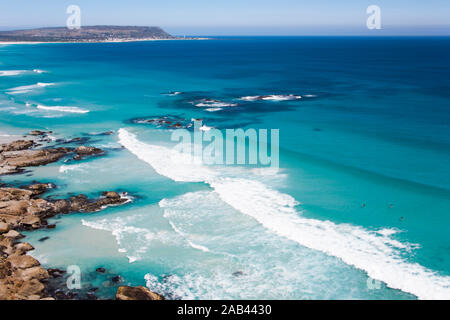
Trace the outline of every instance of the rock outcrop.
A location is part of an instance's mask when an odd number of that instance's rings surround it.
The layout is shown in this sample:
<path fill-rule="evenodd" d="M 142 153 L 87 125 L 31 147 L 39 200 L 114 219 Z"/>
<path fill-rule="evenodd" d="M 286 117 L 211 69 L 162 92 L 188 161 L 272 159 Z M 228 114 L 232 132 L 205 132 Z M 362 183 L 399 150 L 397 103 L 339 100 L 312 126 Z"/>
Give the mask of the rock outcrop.
<path fill-rule="evenodd" d="M 6 144 L 0 145 L 0 152 L 14 151 L 18 151 L 25 150 L 31 148 L 34 144 L 34 142 L 30 140 L 18 140 L 8 144 Z"/>
<path fill-rule="evenodd" d="M 122 204 L 128 200 L 113 191 L 104 192 L 100 198 L 92 200 L 83 195 L 73 196 L 69 200 L 63 199 L 51 201 L 36 197 L 35 189 L 43 192 L 45 184 L 35 184 L 30 190 L 14 188 L 0 188 L 0 300 L 19 299 L 33 299 L 49 298 L 44 295 L 45 284 L 41 282 L 49 278 L 48 271 L 41 267 L 38 261 L 25 253 L 34 249 L 29 243 L 17 243 L 23 236 L 16 230 L 31 230 L 48 226 L 47 219 L 61 213 L 67 213 L 76 211 L 83 212 L 91 212 L 100 210 L 106 206 Z"/>
<path fill-rule="evenodd" d="M 47 280 L 59 273 L 51 269 L 51 273 L 44 269 L 37 260 L 26 253 L 34 249 L 32 245 L 26 242 L 19 242 L 24 236 L 18 232 L 24 230 L 32 230 L 42 228 L 54 228 L 55 224 L 50 226 L 46 220 L 59 214 L 66 214 L 72 212 L 91 212 L 98 211 L 110 205 L 121 205 L 129 200 L 114 191 L 103 192 L 102 196 L 96 199 L 90 199 L 84 195 L 73 196 L 68 199 L 59 199 L 55 200 L 45 199 L 41 197 L 47 190 L 54 187 L 52 184 L 37 183 L 20 188 L 0 187 L 0 300 L 55 300 L 46 289 Z M 80 157 L 102 154 L 103 150 L 97 148 L 81 146 L 76 149 L 70 148 L 56 148 L 33 150 L 34 142 L 27 140 L 20 140 L 0 146 L 0 175 L 5 174 L 20 173 L 26 167 L 45 165 L 59 160 L 67 155 L 72 153 Z M 37 131 L 31 131 L 29 135 L 42 136 L 47 132 Z"/>
<path fill-rule="evenodd" d="M 65 214 L 71 212 L 89 212 L 98 211 L 109 205 L 119 205 L 129 201 L 116 192 L 104 192 L 100 198 L 92 200 L 83 195 L 74 196 L 69 199 L 49 200 L 35 197 L 39 194 L 45 192 L 47 184 L 34 184 L 27 189 L 11 188 L 0 188 L 0 300 L 21 299 L 33 300 L 52 298 L 45 295 L 45 281 L 49 276 L 48 272 L 40 266 L 40 262 L 25 253 L 34 249 L 29 243 L 20 243 L 16 241 L 24 237 L 16 230 L 30 230 L 48 227 L 47 219 L 61 213 Z"/>
<path fill-rule="evenodd" d="M 53 133 L 52 131 L 47 131 L 49 132 L 45 131 L 37 130 L 33 130 L 29 132 L 28 135 L 33 136 L 45 136 L 45 135 Z"/>
<path fill-rule="evenodd" d="M 142 286 L 135 287 L 125 286 L 120 286 L 116 294 L 116 300 L 165 300 L 163 296 L 160 295 L 149 290 L 149 289 Z"/>
<path fill-rule="evenodd" d="M 101 149 L 93 147 L 81 146 L 75 149 L 76 154 L 74 157 L 75 160 L 80 160 L 87 156 L 98 155 L 102 154 L 105 152 Z"/>
<path fill-rule="evenodd" d="M 76 149 L 63 147 L 31 150 L 29 149 L 34 146 L 34 142 L 30 140 L 19 140 L 8 144 L 4 144 L 0 146 L 0 175 L 11 174 L 23 172 L 23 168 L 44 165 L 55 162 L 69 154 L 75 154 L 73 158 L 76 160 L 80 160 L 88 156 L 104 154 L 103 150 L 98 148 L 86 146 L 81 146 Z M 31 131 L 36 135 L 39 133 L 46 134 L 44 133 Z"/>
<path fill-rule="evenodd" d="M 48 200 L 41 198 L 36 198 L 36 194 L 44 193 L 46 184 L 37 184 L 31 186 L 32 190 L 13 188 L 0 188 L 0 226 L 0 230 L 7 230 L 11 229 L 26 230 L 38 229 L 48 225 L 46 220 L 58 214 L 65 214 L 71 212 L 93 212 L 98 211 L 110 205 L 119 205 L 129 201 L 117 193 L 112 191 L 104 192 L 102 196 L 97 199 L 92 200 L 84 195 L 73 196 L 68 199 Z"/>
<path fill-rule="evenodd" d="M 30 185 L 23 188 L 31 191 L 33 195 L 40 195 L 47 191 L 47 190 L 52 188 L 55 187 L 51 184 L 35 183 L 37 184 Z"/>
<path fill-rule="evenodd" d="M 46 296 L 44 292 L 45 287 L 44 283 L 49 277 L 48 272 L 38 263 L 40 262 L 25 253 L 33 249 L 31 245 L 27 243 L 16 243 L 10 238 L 6 237 L 6 234 L 0 234 L 0 300 L 37 300 L 50 297 Z"/>
<path fill-rule="evenodd" d="M 91 155 L 102 154 L 103 152 L 103 150 L 98 148 L 93 147 L 81 146 L 79 147 L 77 147 L 76 150 L 75 150 L 77 154 L 82 156 Z"/>

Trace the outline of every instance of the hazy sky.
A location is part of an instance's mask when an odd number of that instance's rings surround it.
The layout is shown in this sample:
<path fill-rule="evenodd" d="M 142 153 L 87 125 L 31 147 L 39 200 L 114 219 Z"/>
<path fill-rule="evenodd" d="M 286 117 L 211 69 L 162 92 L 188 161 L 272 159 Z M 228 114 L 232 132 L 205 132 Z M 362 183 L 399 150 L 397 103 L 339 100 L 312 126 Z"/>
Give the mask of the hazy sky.
<path fill-rule="evenodd" d="M 71 3 L 81 7 L 81 25 L 96 25 L 100 24 L 160 26 L 172 34 L 229 35 L 291 35 L 314 34 L 443 34 L 450 35 L 450 0 L 286 0 L 152 0 L 33 0 L 0 0 L 0 29 L 49 26 L 64 26 L 67 18 L 66 9 Z M 366 8 L 373 4 L 381 7 L 381 16 L 382 30 L 367 30 L 366 25 Z"/>

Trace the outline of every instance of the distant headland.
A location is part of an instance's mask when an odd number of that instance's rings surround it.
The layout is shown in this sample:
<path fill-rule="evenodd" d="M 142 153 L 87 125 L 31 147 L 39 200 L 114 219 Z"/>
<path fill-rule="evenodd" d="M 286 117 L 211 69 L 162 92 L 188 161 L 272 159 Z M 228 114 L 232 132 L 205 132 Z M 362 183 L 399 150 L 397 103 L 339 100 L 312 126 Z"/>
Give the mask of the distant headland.
<path fill-rule="evenodd" d="M 121 42 L 142 41 L 161 40 L 202 39 L 204 38 L 182 37 L 176 37 L 169 34 L 159 27 L 127 26 L 84 26 L 79 29 L 69 29 L 65 27 L 54 27 L 31 29 L 8 31 L 0 31 L 0 43 L 74 43 L 97 42 Z"/>

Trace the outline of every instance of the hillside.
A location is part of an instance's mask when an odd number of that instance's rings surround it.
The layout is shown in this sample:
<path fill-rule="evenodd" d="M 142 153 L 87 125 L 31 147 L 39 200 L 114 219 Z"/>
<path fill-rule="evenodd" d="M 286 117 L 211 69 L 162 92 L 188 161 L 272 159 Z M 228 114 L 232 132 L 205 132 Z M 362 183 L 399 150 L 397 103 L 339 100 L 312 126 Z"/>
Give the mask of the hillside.
<path fill-rule="evenodd" d="M 116 41 L 150 40 L 153 39 L 176 39 L 160 28 L 156 27 L 124 26 L 84 26 L 78 30 L 71 30 L 65 27 L 58 27 L 8 31 L 4 31 L 0 32 L 0 41 L 3 42 L 93 42 Z"/>

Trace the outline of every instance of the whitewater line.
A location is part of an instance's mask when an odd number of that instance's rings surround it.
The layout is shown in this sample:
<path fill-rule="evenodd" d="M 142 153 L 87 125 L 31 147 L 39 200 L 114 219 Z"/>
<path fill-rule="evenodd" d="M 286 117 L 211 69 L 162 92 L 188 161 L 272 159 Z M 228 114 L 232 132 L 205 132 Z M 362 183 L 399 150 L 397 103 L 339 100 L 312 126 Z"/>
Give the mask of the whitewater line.
<path fill-rule="evenodd" d="M 152 166 L 158 174 L 165 176 L 175 181 L 194 182 L 204 182 L 211 186 L 223 201 L 240 212 L 253 218 L 271 232 L 296 242 L 305 247 L 322 252 L 340 259 L 347 264 L 364 271 L 372 278 L 386 283 L 388 287 L 401 290 L 415 295 L 420 299 L 450 299 L 450 276 L 438 276 L 437 273 L 418 264 L 409 262 L 401 254 L 413 248 L 408 244 L 402 243 L 390 237 L 396 231 L 388 229 L 373 231 L 349 224 L 336 224 L 330 221 L 302 218 L 296 210 L 297 201 L 289 195 L 274 190 L 259 181 L 227 176 L 224 170 L 208 168 L 199 164 L 192 163 L 190 156 L 168 148 L 144 143 L 138 140 L 135 135 L 124 129 L 119 129 L 119 142 L 138 158 Z"/>

